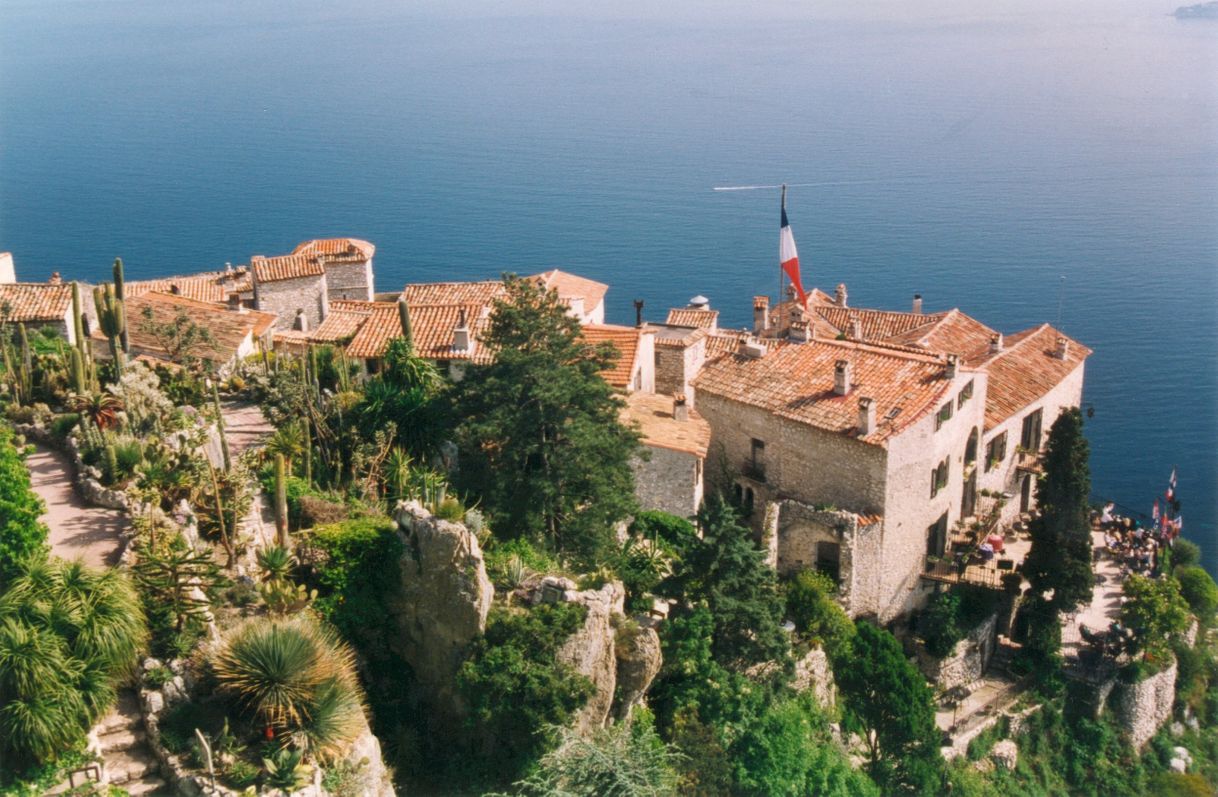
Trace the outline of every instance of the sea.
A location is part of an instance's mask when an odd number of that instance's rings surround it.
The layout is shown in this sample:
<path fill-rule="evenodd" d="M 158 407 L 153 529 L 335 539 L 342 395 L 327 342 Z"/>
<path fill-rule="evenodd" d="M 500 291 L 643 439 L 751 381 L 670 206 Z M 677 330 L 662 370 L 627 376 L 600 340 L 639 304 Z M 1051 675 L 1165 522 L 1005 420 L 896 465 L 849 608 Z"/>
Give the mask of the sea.
<path fill-rule="evenodd" d="M 778 291 L 779 193 L 774 188 L 717 192 L 716 187 L 789 185 L 788 210 L 807 282 L 829 291 L 844 281 L 852 305 L 907 309 L 919 292 L 928 311 L 957 307 L 1008 333 L 1050 321 L 1090 347 L 1085 398 L 1094 494 L 1146 514 L 1176 468 L 1185 535 L 1201 544 L 1211 573 L 1218 566 L 1218 21 L 1173 17 L 1180 0 L 922 0 L 670 0 L 538 0 L 285 2 L 281 0 L 5 0 L 0 6 L 0 250 L 13 251 L 20 279 L 106 279 L 114 257 L 123 257 L 129 278 L 178 274 L 280 253 L 311 237 L 354 236 L 375 242 L 377 290 L 395 290 L 408 281 L 471 279 L 559 267 L 608 283 L 608 320 L 633 324 L 635 298 L 652 321 L 699 293 L 709 298 L 726 326 L 750 323 L 752 295 Z"/>

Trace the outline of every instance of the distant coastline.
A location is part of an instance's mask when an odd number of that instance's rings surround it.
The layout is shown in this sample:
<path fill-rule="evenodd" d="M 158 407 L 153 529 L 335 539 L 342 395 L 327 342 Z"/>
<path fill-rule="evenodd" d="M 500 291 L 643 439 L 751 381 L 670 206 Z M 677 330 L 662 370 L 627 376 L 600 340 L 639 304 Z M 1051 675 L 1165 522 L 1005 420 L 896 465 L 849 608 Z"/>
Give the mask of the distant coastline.
<path fill-rule="evenodd" d="M 1211 1 L 1193 5 L 1180 7 L 1172 14 L 1178 19 L 1218 19 L 1218 0 L 1209 0 Z"/>

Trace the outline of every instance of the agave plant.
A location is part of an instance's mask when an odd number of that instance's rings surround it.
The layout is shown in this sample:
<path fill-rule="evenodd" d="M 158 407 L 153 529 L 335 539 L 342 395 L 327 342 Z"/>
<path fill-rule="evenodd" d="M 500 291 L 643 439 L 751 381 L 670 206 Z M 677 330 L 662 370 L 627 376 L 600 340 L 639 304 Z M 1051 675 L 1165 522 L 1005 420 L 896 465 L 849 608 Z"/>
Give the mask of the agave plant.
<path fill-rule="evenodd" d="M 121 399 L 109 392 L 98 392 L 90 394 L 73 394 L 68 401 L 68 405 L 71 410 L 92 421 L 99 429 L 106 430 L 117 427 L 119 420 L 119 414 L 123 409 L 123 403 Z"/>
<path fill-rule="evenodd" d="M 295 563 L 293 555 L 286 547 L 278 546 L 272 546 L 257 553 L 257 560 L 260 570 L 260 577 L 267 582 L 288 580 Z"/>
<path fill-rule="evenodd" d="M 269 758 L 263 758 L 263 764 L 267 774 L 266 783 L 270 786 L 288 792 L 295 791 L 307 785 L 313 768 L 301 761 L 303 755 L 301 751 L 284 748 L 276 752 Z"/>

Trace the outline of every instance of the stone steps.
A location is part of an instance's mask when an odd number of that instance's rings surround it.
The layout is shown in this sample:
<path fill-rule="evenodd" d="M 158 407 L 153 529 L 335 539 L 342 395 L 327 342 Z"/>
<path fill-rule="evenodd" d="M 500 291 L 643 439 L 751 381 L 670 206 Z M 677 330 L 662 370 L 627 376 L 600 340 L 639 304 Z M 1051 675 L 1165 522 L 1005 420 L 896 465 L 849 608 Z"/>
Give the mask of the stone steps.
<path fill-rule="evenodd" d="M 109 783 L 123 788 L 131 795 L 172 795 L 172 791 L 160 776 L 158 762 L 148 745 L 135 690 L 125 689 L 120 692 L 114 708 L 98 725 L 98 741 L 104 769 Z"/>

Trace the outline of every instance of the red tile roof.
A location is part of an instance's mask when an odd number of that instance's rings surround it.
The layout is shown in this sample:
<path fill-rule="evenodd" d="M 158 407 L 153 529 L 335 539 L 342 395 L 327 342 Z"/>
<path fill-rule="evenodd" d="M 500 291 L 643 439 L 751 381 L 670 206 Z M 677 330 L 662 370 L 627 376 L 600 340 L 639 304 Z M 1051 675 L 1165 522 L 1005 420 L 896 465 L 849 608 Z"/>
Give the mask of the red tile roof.
<path fill-rule="evenodd" d="M 910 333 L 911 331 L 925 326 L 929 329 L 929 325 L 942 319 L 947 314 L 919 314 L 879 310 L 824 305 L 815 307 L 818 314 L 842 334 L 850 335 L 852 323 L 857 320 L 860 324 L 863 341 L 883 341 Z"/>
<path fill-rule="evenodd" d="M 709 329 L 713 329 L 717 327 L 719 311 L 699 308 L 671 308 L 668 313 L 666 324 L 674 326 L 680 326 Z"/>
<path fill-rule="evenodd" d="M 506 295 L 506 289 L 501 281 L 490 281 L 420 283 L 406 284 L 402 294 L 409 304 L 446 304 L 457 305 L 484 304 L 488 306 L 495 300 Z"/>
<path fill-rule="evenodd" d="M 248 269 L 243 266 L 230 272 L 226 271 L 207 272 L 190 275 L 141 280 L 127 281 L 124 286 L 125 296 L 129 298 L 153 292 L 182 295 L 188 298 L 206 302 L 221 303 L 226 302 L 232 293 L 243 293 L 252 291 L 252 283 Z"/>
<path fill-rule="evenodd" d="M 705 458 L 709 448 L 711 432 L 709 424 L 692 408 L 688 409 L 689 420 L 679 421 L 673 417 L 674 399 L 671 395 L 652 394 L 639 391 L 628 395 L 621 415 L 623 422 L 628 424 L 637 423 L 645 445 L 689 453 Z"/>
<path fill-rule="evenodd" d="M 645 333 L 638 328 L 613 325 L 588 324 L 581 326 L 581 337 L 591 345 L 610 344 L 617 350 L 618 356 L 608 369 L 601 374 L 611 386 L 623 390 L 629 385 L 635 369 L 640 335 Z"/>
<path fill-rule="evenodd" d="M 242 312 L 232 311 L 214 303 L 198 301 L 179 295 L 151 292 L 126 299 L 129 340 L 132 346 L 150 352 L 165 352 L 164 348 L 155 336 L 144 330 L 145 309 L 151 310 L 153 322 L 160 324 L 173 323 L 179 315 L 184 315 L 195 324 L 207 330 L 212 338 L 211 345 L 200 346 L 197 356 L 213 361 L 216 365 L 223 365 L 233 358 L 248 334 L 258 338 L 272 328 L 276 319 L 275 314 L 248 310 Z M 93 338 L 104 340 L 99 330 L 95 330 Z"/>
<path fill-rule="evenodd" d="M 741 340 L 752 336 L 746 332 L 740 331 L 738 332 L 722 332 L 709 335 L 707 339 L 705 356 L 707 362 L 726 354 L 733 354 L 737 352 Z M 755 341 L 766 347 L 768 352 L 789 344 L 785 340 L 766 338 Z"/>
<path fill-rule="evenodd" d="M 991 338 L 996 331 L 957 309 L 953 309 L 929 325 L 920 326 L 889 340 L 893 343 L 902 343 L 938 353 L 960 355 L 966 365 L 974 365 L 987 357 Z"/>
<path fill-rule="evenodd" d="M 571 299 L 582 298 L 584 313 L 591 313 L 602 301 L 609 288 L 608 285 L 585 278 L 556 269 L 553 269 L 531 277 L 547 289 L 556 291 L 560 299 L 569 304 Z"/>
<path fill-rule="evenodd" d="M 988 385 L 986 393 L 985 428 L 989 430 L 1023 410 L 1049 392 L 1085 361 L 1093 351 L 1068 337 L 1069 349 L 1067 358 L 1063 360 L 1056 358 L 1057 338 L 1065 336 L 1046 323 L 1037 327 L 1009 336 L 1002 351 L 990 357 L 981 367 L 988 375 Z"/>
<path fill-rule="evenodd" d="M 71 283 L 52 284 L 48 283 L 9 283 L 0 285 L 0 320 L 8 322 L 62 322 L 69 312 L 72 302 L 72 290 Z M 92 302 L 92 298 L 82 286 L 82 301 Z"/>
<path fill-rule="evenodd" d="M 324 275 L 324 268 L 321 262 L 314 256 L 299 254 L 271 257 L 253 256 L 250 264 L 256 283 L 268 283 L 287 280 L 319 277 Z"/>
<path fill-rule="evenodd" d="M 329 314 L 308 337 L 311 342 L 320 343 L 335 343 L 350 340 L 359 330 L 372 313 L 372 302 L 337 301 L 329 303 Z"/>
<path fill-rule="evenodd" d="M 878 446 L 935 407 L 950 384 L 940 358 L 843 341 L 814 340 L 806 343 L 782 346 L 759 359 L 731 353 L 708 364 L 694 382 L 698 395 L 711 394 L 766 410 L 774 415 L 829 431 L 857 435 L 858 399 L 866 395 L 876 402 L 877 429 L 860 440 Z M 851 363 L 853 387 L 848 395 L 840 396 L 833 393 L 835 361 L 845 360 Z"/>
<path fill-rule="evenodd" d="M 490 322 L 480 305 L 442 305 L 408 304 L 412 334 L 416 351 L 423 358 L 435 360 L 467 360 L 479 364 L 489 362 L 492 358 L 490 352 L 477 340 Z M 400 314 L 396 302 L 369 302 L 360 304 L 370 307 L 370 312 L 348 344 L 347 353 L 351 357 L 370 358 L 381 357 L 391 340 L 401 336 Z M 463 310 L 470 330 L 471 346 L 468 350 L 453 349 L 454 332 Z M 334 304 L 355 304 L 345 302 Z"/>
<path fill-rule="evenodd" d="M 375 255 L 375 246 L 369 242 L 360 239 L 346 238 L 333 238 L 307 241 L 297 245 L 292 254 L 319 256 L 324 259 L 331 259 L 337 262 L 367 262 Z"/>

